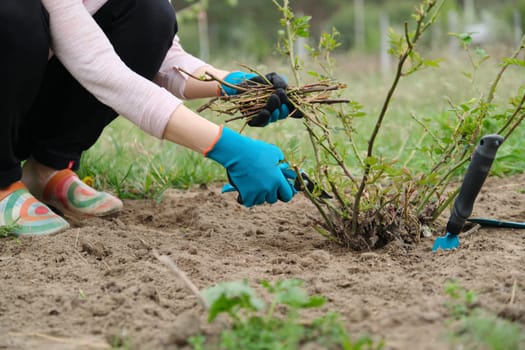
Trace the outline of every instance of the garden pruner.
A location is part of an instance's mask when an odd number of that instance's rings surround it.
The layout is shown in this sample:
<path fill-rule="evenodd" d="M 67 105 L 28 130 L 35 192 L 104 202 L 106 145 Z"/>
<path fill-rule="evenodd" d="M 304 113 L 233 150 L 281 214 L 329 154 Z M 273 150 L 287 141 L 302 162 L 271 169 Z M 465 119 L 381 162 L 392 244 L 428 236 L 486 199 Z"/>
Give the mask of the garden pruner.
<path fill-rule="evenodd" d="M 318 187 L 317 183 L 312 180 L 307 174 L 304 170 L 300 170 L 301 180 L 297 176 L 293 182 L 293 186 L 296 191 L 303 191 L 308 190 L 311 194 L 315 192 L 318 197 L 324 199 L 330 199 L 333 197 L 322 188 Z M 222 193 L 231 192 L 237 191 L 237 189 L 229 183 L 224 185 L 222 189 Z M 294 169 L 285 169 L 291 174 L 295 174 Z M 242 204 L 242 200 L 240 196 L 237 198 L 238 204 Z M 288 178 L 292 180 L 295 176 L 289 175 Z"/>
<path fill-rule="evenodd" d="M 458 195 L 454 203 L 450 217 L 446 227 L 446 235 L 435 240 L 432 250 L 434 252 L 440 249 L 447 250 L 454 249 L 459 246 L 459 241 L 458 236 L 465 222 L 471 214 L 473 209 L 473 205 L 478 194 L 489 172 L 498 149 L 505 139 L 496 133 L 482 137 L 474 152 L 466 173 Z"/>

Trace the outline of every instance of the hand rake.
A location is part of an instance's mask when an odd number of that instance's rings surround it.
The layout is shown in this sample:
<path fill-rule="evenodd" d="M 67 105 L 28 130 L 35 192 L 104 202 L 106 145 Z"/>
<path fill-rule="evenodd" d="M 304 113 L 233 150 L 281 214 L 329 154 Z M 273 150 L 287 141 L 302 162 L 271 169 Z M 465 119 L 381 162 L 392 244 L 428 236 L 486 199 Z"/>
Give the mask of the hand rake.
<path fill-rule="evenodd" d="M 474 202 L 489 172 L 498 149 L 504 140 L 501 136 L 494 134 L 482 137 L 474 152 L 466 173 L 458 195 L 455 200 L 449 220 L 446 227 L 446 232 L 445 236 L 436 238 L 432 250 L 434 252 L 440 249 L 445 250 L 455 249 L 459 247 L 459 240 L 458 235 L 463 227 L 464 223 L 468 219 L 472 212 Z"/>

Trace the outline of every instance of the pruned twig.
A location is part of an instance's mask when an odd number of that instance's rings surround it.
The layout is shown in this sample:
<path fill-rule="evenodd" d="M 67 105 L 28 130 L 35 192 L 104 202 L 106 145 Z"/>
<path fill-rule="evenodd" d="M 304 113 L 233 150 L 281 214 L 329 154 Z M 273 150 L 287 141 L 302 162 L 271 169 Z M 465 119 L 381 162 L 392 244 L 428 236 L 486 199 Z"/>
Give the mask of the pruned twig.
<path fill-rule="evenodd" d="M 258 114 L 260 110 L 265 107 L 269 97 L 275 92 L 275 88 L 270 84 L 262 84 L 251 81 L 237 85 L 233 85 L 221 79 L 209 72 L 205 72 L 205 76 L 201 77 L 195 76 L 181 68 L 176 68 L 181 72 L 189 76 L 190 78 L 202 81 L 215 81 L 221 85 L 230 87 L 239 91 L 239 94 L 214 97 L 197 109 L 197 112 L 201 112 L 207 109 L 223 114 L 230 115 L 239 115 L 225 120 L 228 122 L 243 119 L 249 120 Z M 330 94 L 335 91 L 345 89 L 347 84 L 325 81 L 319 81 L 319 82 L 307 84 L 299 87 L 293 86 L 289 86 L 286 90 L 289 100 L 297 109 L 304 110 L 310 108 L 314 105 L 342 104 L 350 102 L 348 99 L 338 98 L 330 98 Z M 253 69 L 245 68 L 251 71 L 255 71 Z"/>
<path fill-rule="evenodd" d="M 182 280 L 188 289 L 194 294 L 201 305 L 207 310 L 209 309 L 209 306 L 205 299 L 202 296 L 199 290 L 193 282 L 187 277 L 186 273 L 179 268 L 168 256 L 164 255 L 159 255 L 157 251 L 153 251 L 153 255 L 160 261 L 163 263 Z"/>

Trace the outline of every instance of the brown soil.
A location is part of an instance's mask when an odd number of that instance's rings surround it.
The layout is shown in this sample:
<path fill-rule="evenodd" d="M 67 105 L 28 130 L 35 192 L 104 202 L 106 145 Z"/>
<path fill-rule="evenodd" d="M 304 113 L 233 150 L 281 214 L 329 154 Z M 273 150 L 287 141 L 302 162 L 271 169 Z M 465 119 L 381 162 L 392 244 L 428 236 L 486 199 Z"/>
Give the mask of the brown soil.
<path fill-rule="evenodd" d="M 323 308 L 304 314 L 306 318 L 318 316 L 328 311 L 339 311 L 352 335 L 370 334 L 376 339 L 385 338 L 387 349 L 449 349 L 446 324 L 447 314 L 444 286 L 449 279 L 457 280 L 460 285 L 477 292 L 481 306 L 493 312 L 508 315 L 525 324 L 525 229 L 482 228 L 462 238 L 458 251 L 431 253 L 434 237 L 424 239 L 416 246 L 405 246 L 393 242 L 380 251 L 353 253 L 333 245 L 314 231 L 319 216 L 313 206 L 300 194 L 292 202 L 247 209 L 237 204 L 233 194 L 220 195 L 218 188 L 189 191 L 168 191 L 160 204 L 150 201 L 125 201 L 125 211 L 117 218 L 106 220 L 98 219 L 77 223 L 77 227 L 53 236 L 0 240 L 0 349 L 94 349 L 111 347 L 115 338 L 124 339 L 126 347 L 140 349 L 177 349 L 186 337 L 199 331 L 214 332 L 214 327 L 206 325 L 205 316 L 195 297 L 167 267 L 153 256 L 154 250 L 170 257 L 200 289 L 218 282 L 247 278 L 254 286 L 259 279 L 275 280 L 295 277 L 303 279 L 308 291 L 327 296 L 328 302 Z M 476 202 L 475 215 L 525 221 L 525 175 L 503 179 L 489 178 Z"/>

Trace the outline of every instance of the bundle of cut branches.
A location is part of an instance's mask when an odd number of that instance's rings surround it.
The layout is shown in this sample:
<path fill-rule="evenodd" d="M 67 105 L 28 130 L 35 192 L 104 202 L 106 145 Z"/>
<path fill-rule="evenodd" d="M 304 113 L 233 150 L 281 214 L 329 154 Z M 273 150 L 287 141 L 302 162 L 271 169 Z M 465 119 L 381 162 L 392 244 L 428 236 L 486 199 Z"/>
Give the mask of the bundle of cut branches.
<path fill-rule="evenodd" d="M 275 92 L 275 88 L 268 82 L 268 84 L 263 84 L 251 82 L 239 85 L 232 85 L 207 72 L 205 77 L 196 77 L 179 68 L 182 73 L 186 74 L 192 78 L 204 81 L 215 81 L 220 84 L 231 87 L 239 91 L 239 94 L 218 96 L 212 99 L 197 109 L 197 113 L 208 109 L 221 114 L 236 116 L 226 120 L 226 122 L 242 119 L 248 121 L 259 113 L 260 110 L 264 108 L 270 96 Z M 289 86 L 286 91 L 288 98 L 293 105 L 304 114 L 311 107 L 318 104 L 327 104 L 348 103 L 349 100 L 331 98 L 332 92 L 346 88 L 346 85 L 341 83 L 335 83 L 329 80 L 324 80 L 317 82 L 304 85 L 299 87 Z"/>

